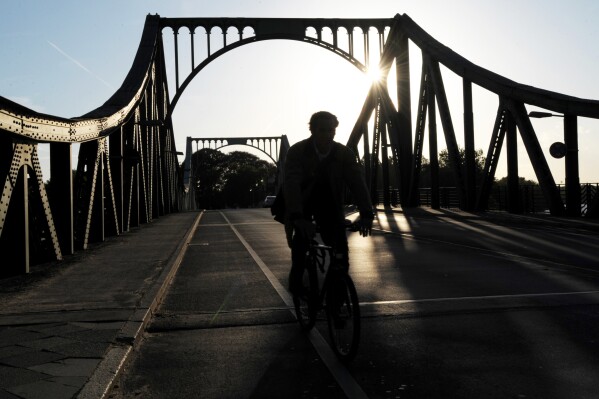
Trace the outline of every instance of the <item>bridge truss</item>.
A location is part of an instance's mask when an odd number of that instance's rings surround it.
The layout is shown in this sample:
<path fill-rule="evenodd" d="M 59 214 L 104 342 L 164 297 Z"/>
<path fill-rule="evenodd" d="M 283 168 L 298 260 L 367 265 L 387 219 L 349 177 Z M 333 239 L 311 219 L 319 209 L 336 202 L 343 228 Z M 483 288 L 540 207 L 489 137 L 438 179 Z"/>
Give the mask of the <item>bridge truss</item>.
<path fill-rule="evenodd" d="M 134 62 L 123 84 L 104 105 L 78 118 L 66 118 L 41 114 L 0 96 L 0 252 L 3 258 L 0 274 L 29 271 L 29 264 L 62 258 L 112 235 L 120 234 L 167 213 L 184 209 L 190 194 L 185 185 L 184 169 L 178 164 L 172 124 L 172 114 L 184 90 L 199 72 L 218 57 L 241 46 L 264 40 L 283 39 L 300 41 L 327 49 L 366 73 L 372 52 L 378 52 L 384 79 L 371 87 L 347 144 L 359 155 L 361 149 L 366 176 L 374 195 L 381 180 L 385 204 L 390 204 L 389 189 L 392 184 L 398 187 L 401 206 L 416 206 L 425 137 L 428 130 L 433 200 L 439 189 L 435 176 L 437 170 L 437 109 L 462 210 L 485 210 L 504 140 L 506 144 L 509 189 L 513 194 L 518 187 L 517 134 L 521 137 L 552 215 L 580 215 L 577 117 L 599 118 L 599 101 L 577 98 L 516 83 L 475 65 L 435 40 L 406 15 L 398 15 L 393 18 L 378 19 L 161 18 L 157 15 L 148 15 Z M 564 118 L 566 189 L 565 204 L 558 190 L 526 109 L 530 105 L 562 114 Z M 484 180 L 475 182 L 475 162 L 472 88 L 473 84 L 495 94 L 499 104 L 484 167 Z M 463 80 L 465 162 L 461 160 L 440 66 L 445 67 Z M 172 29 L 174 36 L 175 81 L 168 83 L 162 33 L 163 29 Z M 185 32 L 191 35 L 191 72 L 186 76 L 180 76 L 178 35 Z M 422 58 L 421 86 L 414 91 L 410 86 L 410 42 L 420 49 Z M 208 37 L 206 58 L 198 60 L 194 51 L 194 33 L 202 29 Z M 42 176 L 38 152 L 40 142 L 50 145 L 50 176 Z M 389 70 L 395 67 L 398 92 L 390 94 L 387 83 Z M 223 46 L 211 48 L 211 35 L 221 34 Z M 411 104 L 412 91 L 417 96 L 418 105 L 413 122 Z M 73 168 L 73 145 L 79 145 L 78 157 Z M 396 182 L 390 182 L 390 168 L 396 168 Z M 512 195 L 512 210 L 518 211 L 517 196 Z M 238 40 L 226 42 L 231 32 L 237 32 Z M 279 148 L 278 158 L 268 155 L 280 163 L 284 154 Z M 354 49 L 364 46 L 360 59 Z M 371 34 L 377 44 L 372 48 Z"/>

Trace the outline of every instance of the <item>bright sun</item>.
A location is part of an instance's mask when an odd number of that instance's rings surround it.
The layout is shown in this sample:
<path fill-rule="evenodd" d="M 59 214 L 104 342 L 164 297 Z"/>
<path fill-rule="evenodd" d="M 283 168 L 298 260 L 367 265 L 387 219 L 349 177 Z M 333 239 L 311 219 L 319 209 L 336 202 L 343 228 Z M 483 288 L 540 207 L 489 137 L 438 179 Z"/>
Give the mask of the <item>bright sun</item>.
<path fill-rule="evenodd" d="M 373 65 L 369 67 L 366 73 L 368 79 L 371 83 L 380 82 L 382 78 L 382 73 L 378 66 Z"/>

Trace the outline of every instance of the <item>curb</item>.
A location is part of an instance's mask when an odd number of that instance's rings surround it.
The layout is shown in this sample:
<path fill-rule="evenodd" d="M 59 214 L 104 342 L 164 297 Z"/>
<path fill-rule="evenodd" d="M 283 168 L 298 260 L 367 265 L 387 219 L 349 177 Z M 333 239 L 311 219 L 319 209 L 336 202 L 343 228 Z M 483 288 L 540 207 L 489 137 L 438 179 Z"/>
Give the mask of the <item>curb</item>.
<path fill-rule="evenodd" d="M 176 256 L 170 260 L 159 276 L 141 300 L 138 308 L 128 319 L 117 335 L 116 344 L 111 344 L 106 354 L 86 383 L 76 396 L 77 399 L 101 399 L 105 398 L 115 380 L 119 375 L 134 347 L 139 344 L 141 335 L 145 327 L 151 318 L 155 310 L 162 301 L 173 279 L 177 272 L 204 211 L 200 211 L 193 223 L 175 250 Z"/>

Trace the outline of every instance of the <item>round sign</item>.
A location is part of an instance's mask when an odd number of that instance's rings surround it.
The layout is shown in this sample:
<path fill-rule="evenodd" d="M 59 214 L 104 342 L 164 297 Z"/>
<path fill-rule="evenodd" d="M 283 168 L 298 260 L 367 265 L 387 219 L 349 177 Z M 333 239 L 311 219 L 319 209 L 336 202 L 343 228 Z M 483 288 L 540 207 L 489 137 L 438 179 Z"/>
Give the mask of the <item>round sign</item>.
<path fill-rule="evenodd" d="M 564 143 L 560 142 L 555 142 L 550 146 L 549 151 L 552 157 L 557 158 L 562 158 L 566 155 L 567 149 L 566 145 Z"/>

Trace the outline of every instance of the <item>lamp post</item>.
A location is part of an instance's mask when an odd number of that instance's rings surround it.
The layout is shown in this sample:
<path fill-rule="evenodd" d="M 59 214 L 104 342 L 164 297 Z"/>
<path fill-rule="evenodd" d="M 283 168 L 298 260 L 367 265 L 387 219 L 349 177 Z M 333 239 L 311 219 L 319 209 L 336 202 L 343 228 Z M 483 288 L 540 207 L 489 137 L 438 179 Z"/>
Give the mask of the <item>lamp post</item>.
<path fill-rule="evenodd" d="M 543 118 L 556 116 L 554 117 L 564 117 L 564 115 L 559 114 L 555 114 L 547 112 L 545 112 L 531 111 L 528 115 L 530 116 L 528 117 L 539 118 Z"/>
<path fill-rule="evenodd" d="M 581 199 L 579 175 L 578 148 L 577 121 L 577 116 L 567 114 L 563 115 L 546 112 L 531 111 L 528 115 L 534 118 L 559 117 L 564 118 L 564 143 L 554 143 L 550 149 L 551 155 L 557 158 L 565 157 L 565 183 L 566 205 L 566 215 L 571 216 L 581 216 Z"/>

